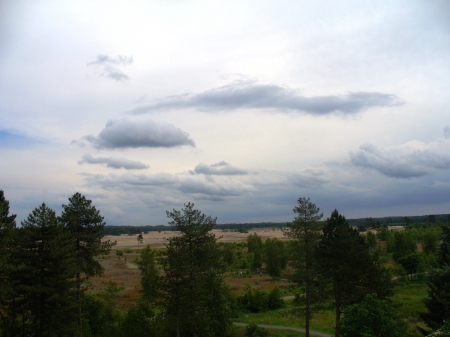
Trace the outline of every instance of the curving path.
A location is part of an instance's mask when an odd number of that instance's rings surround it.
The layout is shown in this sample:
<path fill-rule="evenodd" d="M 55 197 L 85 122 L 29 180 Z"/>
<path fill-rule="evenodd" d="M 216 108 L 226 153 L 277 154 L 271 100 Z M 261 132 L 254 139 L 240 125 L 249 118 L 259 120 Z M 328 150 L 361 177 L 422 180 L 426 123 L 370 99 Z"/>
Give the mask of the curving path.
<path fill-rule="evenodd" d="M 256 324 L 260 327 L 270 329 L 276 329 L 289 330 L 306 333 L 305 329 L 301 328 L 290 327 L 284 326 L 267 325 L 261 324 Z M 333 337 L 332 335 L 320 332 L 309 330 L 310 335 L 313 335 L 321 337 Z M 232 324 L 234 324 L 238 326 L 245 326 L 249 325 L 246 323 L 242 323 L 236 322 Z"/>

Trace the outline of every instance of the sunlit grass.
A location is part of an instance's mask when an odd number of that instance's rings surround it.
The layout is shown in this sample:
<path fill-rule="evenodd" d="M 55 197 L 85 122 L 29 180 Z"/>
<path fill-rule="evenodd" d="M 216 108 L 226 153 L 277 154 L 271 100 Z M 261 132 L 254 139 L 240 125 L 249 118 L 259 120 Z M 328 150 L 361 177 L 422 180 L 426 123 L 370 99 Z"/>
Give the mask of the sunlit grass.
<path fill-rule="evenodd" d="M 425 282 L 413 281 L 409 282 L 402 282 L 397 283 L 394 292 L 393 300 L 394 304 L 398 304 L 402 305 L 398 309 L 399 314 L 406 322 L 408 324 L 410 333 L 418 336 L 422 336 L 416 328 L 418 324 L 421 328 L 426 328 L 419 316 L 419 312 L 425 312 L 426 308 L 422 300 L 427 297 L 427 291 L 428 287 Z"/>
<path fill-rule="evenodd" d="M 292 317 L 289 311 L 292 309 L 292 304 L 288 304 L 288 308 L 276 310 L 257 313 L 242 313 L 238 318 L 234 318 L 233 321 L 247 323 L 253 322 L 259 324 L 275 325 L 284 326 L 304 328 L 305 326 L 305 317 Z M 313 316 L 310 322 L 310 329 L 316 331 L 334 334 L 334 328 L 335 318 L 334 311 L 321 311 L 313 314 Z"/>

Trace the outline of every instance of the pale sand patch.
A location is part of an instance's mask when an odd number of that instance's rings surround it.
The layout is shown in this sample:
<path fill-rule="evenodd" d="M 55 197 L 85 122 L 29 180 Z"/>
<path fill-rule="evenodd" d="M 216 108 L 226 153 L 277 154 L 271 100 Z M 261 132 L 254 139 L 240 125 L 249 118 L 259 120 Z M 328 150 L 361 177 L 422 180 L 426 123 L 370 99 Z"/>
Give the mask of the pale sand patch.
<path fill-rule="evenodd" d="M 261 236 L 262 240 L 264 241 L 268 238 L 277 238 L 281 240 L 287 240 L 288 238 L 284 236 L 282 231 L 278 227 L 273 230 L 270 228 L 256 228 L 248 231 L 248 233 L 242 233 L 230 231 L 218 230 L 216 229 L 211 232 L 218 238 L 218 242 L 242 242 L 246 241 L 247 236 L 251 234 L 256 233 Z M 159 233 L 158 231 L 143 234 L 143 243 L 138 246 L 142 248 L 149 244 L 153 248 L 164 248 L 168 238 L 174 236 L 179 235 L 179 232 L 169 231 Z M 117 241 L 117 245 L 112 248 L 115 249 L 138 249 L 137 234 L 134 235 L 106 236 L 102 239 L 105 240 Z"/>

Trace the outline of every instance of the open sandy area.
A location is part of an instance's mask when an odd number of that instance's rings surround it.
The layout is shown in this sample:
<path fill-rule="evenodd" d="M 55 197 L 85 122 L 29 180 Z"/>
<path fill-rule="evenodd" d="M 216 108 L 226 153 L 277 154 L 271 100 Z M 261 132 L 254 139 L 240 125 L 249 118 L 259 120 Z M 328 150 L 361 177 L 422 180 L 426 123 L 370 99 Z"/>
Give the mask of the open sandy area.
<path fill-rule="evenodd" d="M 248 231 L 248 233 L 242 233 L 224 230 L 212 230 L 219 242 L 242 242 L 246 241 L 247 236 L 255 232 L 262 237 L 263 242 L 268 238 L 273 238 L 275 237 L 282 240 L 287 240 L 280 228 L 273 229 L 269 228 L 256 228 Z M 167 238 L 180 234 L 176 232 L 171 231 L 161 232 L 156 231 L 143 234 L 143 242 L 142 246 L 150 245 L 152 248 L 157 249 L 164 248 L 164 244 L 167 243 Z M 117 241 L 117 245 L 113 249 L 138 249 L 137 235 L 122 235 L 120 236 L 105 236 L 103 240 Z"/>

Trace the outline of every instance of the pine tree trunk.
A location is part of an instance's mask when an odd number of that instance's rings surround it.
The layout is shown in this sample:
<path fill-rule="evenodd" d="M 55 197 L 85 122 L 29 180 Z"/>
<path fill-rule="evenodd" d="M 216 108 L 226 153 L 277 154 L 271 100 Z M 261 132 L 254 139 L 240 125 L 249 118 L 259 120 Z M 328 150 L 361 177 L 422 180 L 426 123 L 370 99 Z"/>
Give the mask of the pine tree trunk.
<path fill-rule="evenodd" d="M 2 316 L 3 324 L 4 322 L 4 327 L 5 337 L 8 337 L 7 324 L 4 316 L 1 312 L 0 310 L 0 315 Z"/>
<path fill-rule="evenodd" d="M 341 304 L 340 303 L 339 289 L 338 288 L 339 286 L 336 281 L 334 286 L 335 290 L 335 328 L 337 328 L 340 318 L 341 313 L 340 308 Z M 335 335 L 335 337 L 338 337 L 338 333 L 336 330 Z"/>

